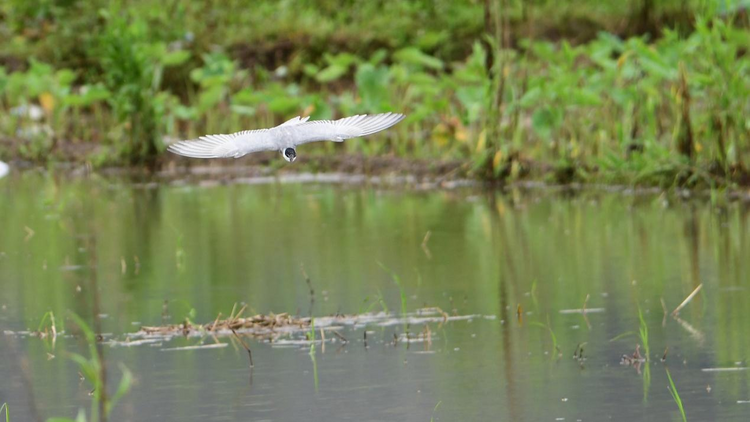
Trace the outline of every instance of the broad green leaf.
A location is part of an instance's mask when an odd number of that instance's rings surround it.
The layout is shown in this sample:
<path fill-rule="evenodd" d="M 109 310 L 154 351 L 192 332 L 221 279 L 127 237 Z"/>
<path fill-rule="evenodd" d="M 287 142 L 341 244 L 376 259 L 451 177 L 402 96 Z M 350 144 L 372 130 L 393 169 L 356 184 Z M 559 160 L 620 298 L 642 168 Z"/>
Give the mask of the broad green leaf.
<path fill-rule="evenodd" d="M 348 66 L 344 66 L 337 64 L 331 64 L 318 73 L 315 77 L 318 82 L 323 83 L 328 83 L 336 80 L 346 74 L 348 70 Z"/>
<path fill-rule="evenodd" d="M 161 63 L 165 66 L 177 66 L 182 64 L 186 62 L 191 56 L 191 52 L 184 50 L 176 50 L 178 51 L 167 52 L 161 59 Z"/>
<path fill-rule="evenodd" d="M 439 59 L 426 54 L 415 47 L 408 47 L 398 51 L 394 54 L 394 58 L 399 62 L 418 66 L 436 70 L 442 70 L 445 64 Z"/>

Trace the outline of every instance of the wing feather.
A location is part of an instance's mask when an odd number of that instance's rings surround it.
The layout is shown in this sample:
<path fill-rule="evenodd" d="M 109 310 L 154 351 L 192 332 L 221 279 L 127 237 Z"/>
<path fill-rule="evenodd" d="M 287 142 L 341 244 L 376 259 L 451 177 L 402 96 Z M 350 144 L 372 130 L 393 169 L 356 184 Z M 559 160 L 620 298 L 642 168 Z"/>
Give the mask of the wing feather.
<path fill-rule="evenodd" d="M 167 150 L 178 155 L 195 158 L 238 158 L 250 153 L 269 150 L 276 150 L 278 148 L 269 129 L 260 129 L 258 130 L 247 130 L 230 134 L 218 134 L 202 136 L 194 140 L 180 141 L 169 145 Z"/>
<path fill-rule="evenodd" d="M 276 127 L 269 129 L 247 130 L 230 134 L 216 134 L 202 136 L 194 140 L 180 141 L 169 145 L 167 149 L 171 152 L 183 156 L 197 158 L 238 158 L 250 153 L 269 150 L 279 150 L 283 147 L 294 146 L 311 142 L 327 140 L 341 142 L 346 139 L 370 135 L 392 127 L 404 119 L 405 115 L 398 113 L 385 113 L 373 115 L 357 115 L 336 120 L 328 120 L 308 121 L 309 117 L 296 117 L 289 120 Z"/>
<path fill-rule="evenodd" d="M 370 135 L 389 128 L 398 123 L 405 118 L 405 115 L 398 113 L 384 113 L 373 115 L 357 115 L 336 120 L 323 120 L 311 121 L 294 126 L 295 134 L 295 144 L 299 145 L 311 142 L 328 140 L 340 142 L 346 139 Z"/>

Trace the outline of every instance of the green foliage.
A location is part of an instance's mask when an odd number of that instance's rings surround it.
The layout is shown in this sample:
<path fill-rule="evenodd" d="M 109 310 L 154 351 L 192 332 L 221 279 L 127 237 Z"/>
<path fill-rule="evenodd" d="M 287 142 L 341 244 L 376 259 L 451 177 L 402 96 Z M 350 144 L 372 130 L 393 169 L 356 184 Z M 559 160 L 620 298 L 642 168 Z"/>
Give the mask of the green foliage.
<path fill-rule="evenodd" d="M 401 313 L 402 317 L 406 317 L 407 301 L 407 296 L 404 288 L 400 278 L 397 274 L 380 262 L 377 264 L 385 271 L 389 274 L 391 278 L 394 283 L 398 288 L 400 293 L 401 303 Z"/>
<path fill-rule="evenodd" d="M 589 0 L 576 3 L 582 6 L 554 5 L 550 1 L 526 7 L 511 1 L 506 12 L 518 39 L 516 49 L 503 48 L 508 42 L 485 34 L 481 1 L 390 2 L 357 3 L 357 7 L 343 7 L 326 1 L 301 1 L 293 12 L 270 1 L 258 1 L 251 15 L 240 2 L 208 6 L 176 0 L 170 8 L 154 7 L 153 0 L 114 3 L 46 0 L 31 8 L 19 0 L 2 9 L 15 36 L 10 44 L 1 48 L 28 61 L 23 71 L 0 68 L 0 107 L 10 109 L 39 104 L 45 112 L 39 122 L 18 115 L 0 117 L 0 131 L 19 140 L 19 151 L 25 158 L 48 159 L 58 140 L 110 141 L 94 161 L 106 165 L 107 159 L 134 162 L 150 161 L 163 150 L 162 137 L 185 138 L 206 132 L 228 132 L 287 120 L 292 114 L 327 119 L 355 113 L 404 112 L 408 119 L 384 135 L 386 143 L 349 142 L 345 147 L 321 146 L 325 150 L 342 148 L 349 152 L 477 161 L 478 175 L 491 178 L 522 177 L 523 162 L 545 162 L 562 182 L 573 178 L 603 177 L 606 181 L 632 184 L 719 186 L 739 182 L 747 173 L 750 147 L 747 136 L 750 94 L 750 57 L 741 53 L 748 49 L 749 29 L 741 24 L 737 9 L 719 3 L 667 1 L 651 7 L 665 15 L 687 10 L 694 14 L 694 26 L 660 27 L 660 37 L 633 36 L 623 39 L 606 31 L 575 44 L 565 39 L 548 40 L 522 36 L 523 19 L 537 19 L 541 25 L 566 14 L 581 15 L 607 28 L 607 17 L 630 13 L 630 8 L 613 4 L 595 8 Z M 55 22 L 59 35 L 26 40 L 23 30 L 44 30 L 44 22 Z M 80 34 L 74 45 L 60 47 L 73 59 L 63 60 L 51 53 L 51 41 L 72 44 L 72 34 Z M 424 27 L 414 32 L 413 22 L 420 21 Z"/>
<path fill-rule="evenodd" d="M 644 355 L 646 360 L 650 359 L 649 337 L 648 327 L 643 317 L 640 307 L 639 306 L 638 312 L 640 325 L 639 330 L 640 338 L 644 348 Z"/>
<path fill-rule="evenodd" d="M 153 58 L 159 54 L 159 49 L 148 43 L 148 27 L 145 21 L 137 20 L 131 22 L 116 9 L 102 13 L 106 22 L 103 33 L 94 46 L 96 56 L 100 57 L 104 73 L 104 83 L 113 94 L 109 102 L 114 114 L 120 123 L 124 125 L 126 141 L 121 144 L 121 155 L 132 161 L 140 161 L 155 156 L 159 149 L 158 139 L 159 133 L 157 107 L 155 103 L 160 73 Z"/>
<path fill-rule="evenodd" d="M 686 414 L 683 405 L 682 401 L 677 390 L 670 373 L 668 369 L 665 368 L 669 382 L 669 391 L 679 409 L 683 422 L 687 422 Z"/>
<path fill-rule="evenodd" d="M 49 420 L 61 422 L 65 421 L 84 422 L 88 420 L 94 422 L 102 419 L 106 420 L 114 407 L 129 390 L 132 383 L 132 374 L 128 368 L 121 364 L 119 366 L 122 373 L 122 377 L 114 394 L 110 397 L 106 398 L 106 387 L 101 376 L 104 364 L 100 359 L 100 354 L 97 349 L 97 340 L 94 331 L 77 315 L 71 312 L 70 317 L 81 330 L 88 345 L 90 357 L 87 358 L 80 354 L 70 353 L 70 359 L 77 363 L 80 372 L 92 386 L 92 399 L 90 419 L 88 419 L 84 410 L 80 409 L 76 419 L 54 418 Z M 98 414 L 102 402 L 105 415 Z"/>

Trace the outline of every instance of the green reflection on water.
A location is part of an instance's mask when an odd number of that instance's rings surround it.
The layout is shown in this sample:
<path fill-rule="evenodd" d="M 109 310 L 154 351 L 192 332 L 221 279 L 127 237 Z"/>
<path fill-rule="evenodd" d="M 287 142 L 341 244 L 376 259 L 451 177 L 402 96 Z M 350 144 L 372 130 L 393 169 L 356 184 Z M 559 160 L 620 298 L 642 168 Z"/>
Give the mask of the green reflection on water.
<path fill-rule="evenodd" d="M 168 301 L 169 322 L 178 323 L 194 307 L 196 322 L 211 321 L 220 311 L 227 315 L 237 301 L 247 303 L 251 311 L 304 314 L 310 309 L 310 289 L 300 268 L 304 266 L 315 294 L 315 315 L 358 312 L 365 299 L 379 296 L 389 308 L 438 306 L 449 313 L 495 315 L 498 320 L 452 331 L 450 327 L 434 327 L 437 350 L 450 350 L 461 343 L 466 360 L 439 353 L 434 356 L 434 378 L 452 377 L 443 394 L 472 390 L 477 380 L 455 374 L 475 373 L 478 362 L 484 364 L 482 379 L 492 380 L 511 420 L 528 418 L 530 402 L 541 398 L 558 402 L 563 395 L 593 403 L 611 400 L 612 389 L 569 390 L 564 380 L 578 379 L 595 363 L 616 366 L 621 354 L 633 352 L 638 335 L 608 341 L 622 333 L 639 329 L 638 307 L 642 309 L 654 355 L 670 346 L 670 361 L 687 363 L 693 371 L 710 366 L 730 366 L 747 360 L 749 298 L 747 207 L 737 203 L 720 210 L 694 201 L 666 206 L 661 197 L 636 197 L 587 193 L 577 195 L 468 192 L 412 192 L 309 185 L 152 186 L 99 177 L 69 179 L 27 172 L 3 180 L 0 191 L 6 200 L 0 201 L 0 304 L 4 305 L 3 329 L 35 328 L 48 310 L 63 316 L 68 309 L 91 318 L 94 288 L 105 332 L 135 332 L 140 324 L 161 324 L 163 302 Z M 623 377 L 625 385 L 634 380 L 647 408 L 663 395 L 666 378 L 646 365 L 644 374 Z M 696 375 L 695 382 L 706 382 L 729 398 L 742 396 L 750 385 L 745 375 L 703 380 Z M 184 381 L 200 383 L 201 356 L 188 353 L 174 355 L 174 365 L 184 369 Z M 585 343 L 588 362 L 581 366 L 560 364 L 550 358 L 552 332 L 566 363 L 577 345 Z M 672 310 L 701 282 L 704 290 L 680 313 L 680 321 L 669 318 L 663 326 L 661 298 Z M 561 315 L 560 310 L 580 308 L 585 302 L 589 308 L 606 308 L 603 313 Z M 44 356 L 51 346 L 29 341 L 29 356 Z M 324 356 L 311 354 L 316 388 Z M 472 333 L 477 335 L 482 351 L 464 351 Z M 62 360 L 53 360 L 44 370 L 67 372 Z M 466 397 L 463 406 L 483 406 L 480 398 Z M 523 326 L 516 319 L 518 304 L 523 311 Z M 429 255 L 421 245 L 429 231 Z M 201 394 L 190 392 L 184 399 L 199 400 Z M 450 402 L 443 403 L 441 412 L 450 412 Z M 321 389 L 330 378 L 321 373 Z M 690 390 L 680 391 L 687 402 Z M 391 274 L 399 275 L 398 288 Z"/>

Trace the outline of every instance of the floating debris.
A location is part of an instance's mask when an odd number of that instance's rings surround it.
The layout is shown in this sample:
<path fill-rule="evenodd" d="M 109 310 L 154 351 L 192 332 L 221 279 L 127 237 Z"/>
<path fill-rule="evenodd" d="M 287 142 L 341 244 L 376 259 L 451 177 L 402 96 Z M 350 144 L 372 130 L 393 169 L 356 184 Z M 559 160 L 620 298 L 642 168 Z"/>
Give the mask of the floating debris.
<path fill-rule="evenodd" d="M 124 341 L 118 341 L 112 340 L 107 343 L 108 345 L 113 346 L 127 347 L 138 346 L 148 344 L 160 344 L 162 340 L 158 339 L 148 339 L 130 340 L 129 338 Z"/>
<path fill-rule="evenodd" d="M 220 315 L 212 322 L 204 324 L 195 324 L 189 321 L 178 324 L 172 324 L 160 326 L 142 326 L 138 332 L 129 334 L 129 340 L 124 342 L 109 342 L 114 346 L 128 346 L 140 341 L 157 341 L 168 340 L 174 337 L 202 337 L 208 335 L 216 337 L 239 335 L 270 341 L 279 346 L 308 345 L 314 342 L 306 337 L 311 327 L 311 317 L 295 317 L 285 313 L 242 317 L 244 307 L 236 314 L 232 313 L 229 318 L 221 319 Z M 406 325 L 423 325 L 432 323 L 441 324 L 451 321 L 470 321 L 476 318 L 488 318 L 481 315 L 450 316 L 439 308 L 425 308 L 412 313 L 400 316 L 383 312 L 354 315 L 337 315 L 315 318 L 315 327 L 321 330 L 322 335 L 315 342 L 337 342 L 345 343 L 349 341 L 338 331 L 344 328 L 358 329 L 374 325 L 382 327 Z M 432 343 L 432 331 L 427 329 L 415 336 L 400 335 L 399 341 Z M 325 331 L 332 332 L 331 336 L 326 339 Z"/>
<path fill-rule="evenodd" d="M 564 309 L 559 311 L 560 314 L 579 314 L 598 313 L 602 313 L 606 311 L 606 308 L 581 308 L 579 309 Z"/>
<path fill-rule="evenodd" d="M 670 315 L 675 316 L 679 314 L 680 310 L 686 306 L 686 305 L 692 301 L 692 300 L 702 288 L 702 283 L 700 283 L 686 298 L 683 302 L 678 305 Z"/>
<path fill-rule="evenodd" d="M 727 372 L 744 371 L 750 369 L 750 368 L 746 367 L 717 367 L 715 368 L 702 368 L 701 371 L 704 372 Z"/>
<path fill-rule="evenodd" d="M 646 358 L 641 355 L 640 350 L 641 346 L 637 343 L 635 352 L 632 355 L 624 354 L 621 358 L 620 364 L 624 365 L 639 366 L 641 363 L 646 362 Z"/>
<path fill-rule="evenodd" d="M 211 349 L 224 348 L 228 346 L 228 343 L 218 343 L 214 344 L 200 345 L 180 347 L 170 348 L 164 348 L 160 351 L 181 351 L 194 350 Z"/>

